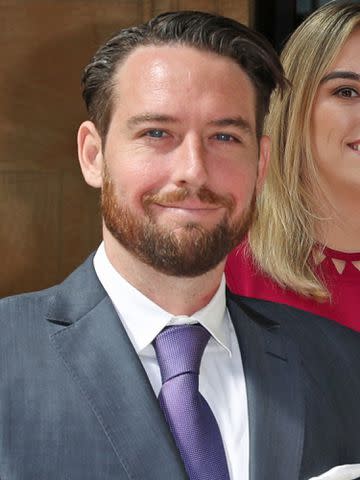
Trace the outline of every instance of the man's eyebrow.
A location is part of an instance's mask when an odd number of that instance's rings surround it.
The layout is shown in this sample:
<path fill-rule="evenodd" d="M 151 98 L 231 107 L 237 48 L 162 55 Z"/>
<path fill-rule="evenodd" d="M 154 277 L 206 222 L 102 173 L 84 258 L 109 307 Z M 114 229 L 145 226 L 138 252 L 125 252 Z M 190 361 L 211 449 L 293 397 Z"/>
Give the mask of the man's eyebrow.
<path fill-rule="evenodd" d="M 233 126 L 239 128 L 247 133 L 248 133 L 252 134 L 253 130 L 249 122 L 242 117 L 241 116 L 233 118 L 232 117 L 226 118 L 221 118 L 213 120 L 208 125 L 220 127 Z"/>
<path fill-rule="evenodd" d="M 153 122 L 172 123 L 177 123 L 179 120 L 174 117 L 167 115 L 151 113 L 143 113 L 129 118 L 127 121 L 127 125 L 130 129 L 142 124 L 147 123 Z"/>
<path fill-rule="evenodd" d="M 360 81 L 360 74 L 350 71 L 333 71 L 324 76 L 320 82 L 321 84 L 330 80 L 337 79 L 346 79 L 351 80 Z"/>

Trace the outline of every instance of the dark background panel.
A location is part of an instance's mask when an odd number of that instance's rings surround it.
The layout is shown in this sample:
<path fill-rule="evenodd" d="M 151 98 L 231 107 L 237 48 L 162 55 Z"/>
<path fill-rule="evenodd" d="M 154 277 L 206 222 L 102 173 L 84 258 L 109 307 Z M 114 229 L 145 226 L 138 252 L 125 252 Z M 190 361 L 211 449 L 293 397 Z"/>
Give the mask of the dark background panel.
<path fill-rule="evenodd" d="M 309 15 L 319 7 L 329 2 L 331 0 L 256 0 L 254 6 L 254 24 L 255 28 L 266 36 L 274 46 L 279 53 L 284 44 L 295 28 Z"/>

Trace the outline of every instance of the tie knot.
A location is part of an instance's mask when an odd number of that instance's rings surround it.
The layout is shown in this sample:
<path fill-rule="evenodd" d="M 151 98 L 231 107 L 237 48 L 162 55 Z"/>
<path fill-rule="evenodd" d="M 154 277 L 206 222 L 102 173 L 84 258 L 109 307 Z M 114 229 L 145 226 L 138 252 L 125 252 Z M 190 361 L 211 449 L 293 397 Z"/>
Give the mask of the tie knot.
<path fill-rule="evenodd" d="M 197 325 L 182 325 L 165 328 L 162 332 L 159 333 L 153 342 L 161 372 L 162 382 L 164 383 L 175 376 L 186 373 L 193 373 L 198 374 L 203 353 L 210 337 L 209 332 L 198 323 Z"/>

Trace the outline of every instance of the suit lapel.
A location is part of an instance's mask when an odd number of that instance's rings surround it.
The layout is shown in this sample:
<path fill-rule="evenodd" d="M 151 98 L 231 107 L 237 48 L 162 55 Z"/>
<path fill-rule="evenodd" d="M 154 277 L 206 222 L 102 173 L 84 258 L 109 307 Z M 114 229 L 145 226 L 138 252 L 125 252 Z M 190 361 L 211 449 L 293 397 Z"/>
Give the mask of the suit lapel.
<path fill-rule="evenodd" d="M 286 339 L 282 337 L 281 328 L 277 323 L 260 316 L 239 301 L 230 297 L 228 307 L 238 338 L 242 356 L 246 381 L 249 417 L 250 447 L 250 480 L 262 480 L 266 478 L 280 480 L 298 479 L 300 469 L 303 445 L 305 416 L 303 392 L 301 386 L 300 362 L 295 347 L 289 344 Z"/>
<path fill-rule="evenodd" d="M 72 377 L 89 404 L 124 469 L 130 478 L 165 479 L 183 480 L 187 478 L 181 461 L 145 372 L 137 355 L 133 348 L 110 300 L 98 281 L 90 260 L 64 282 L 54 300 L 49 313 L 49 319 L 53 324 L 50 338 Z M 79 300 L 78 291 L 83 292 Z M 84 294 L 84 284 L 87 290 Z"/>

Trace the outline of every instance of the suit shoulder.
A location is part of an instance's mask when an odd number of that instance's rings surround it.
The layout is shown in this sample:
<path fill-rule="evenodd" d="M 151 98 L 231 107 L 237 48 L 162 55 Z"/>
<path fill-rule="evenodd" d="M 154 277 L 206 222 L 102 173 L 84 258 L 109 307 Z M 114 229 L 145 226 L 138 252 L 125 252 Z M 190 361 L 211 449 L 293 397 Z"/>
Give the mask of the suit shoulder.
<path fill-rule="evenodd" d="M 304 333 L 303 335 L 314 336 L 318 335 L 318 338 L 325 337 L 332 339 L 341 338 L 347 338 L 349 342 L 353 341 L 358 345 L 360 341 L 360 333 L 350 329 L 334 321 L 295 307 L 275 302 L 236 295 L 230 292 L 228 292 L 229 298 L 235 302 L 241 309 L 255 317 L 271 320 L 279 324 L 289 332 L 293 331 L 297 334 Z"/>
<path fill-rule="evenodd" d="M 341 385 L 344 380 L 356 391 L 356 398 L 360 401 L 360 385 L 358 367 L 360 363 L 360 334 L 331 320 L 279 303 L 231 295 L 228 298 L 231 313 L 238 311 L 243 312 L 238 316 L 242 321 L 246 319 L 255 324 L 259 335 L 266 331 L 266 338 L 275 337 L 287 351 L 298 351 L 305 371 L 317 382 Z"/>
<path fill-rule="evenodd" d="M 10 319 L 15 316 L 16 318 L 23 317 L 32 316 L 36 313 L 41 313 L 48 307 L 50 299 L 55 294 L 56 286 L 39 291 L 19 294 L 0 299 L 0 323 Z"/>
<path fill-rule="evenodd" d="M 58 293 L 65 290 L 65 294 L 80 295 L 82 291 L 88 287 L 88 282 L 84 282 L 85 276 L 91 271 L 93 276 L 95 276 L 95 272 L 92 265 L 94 253 L 88 257 L 84 263 L 77 267 L 74 271 L 70 273 L 68 277 L 59 284 L 43 290 L 15 295 L 0 299 L 0 321 L 7 315 L 13 312 L 21 313 L 22 316 L 26 315 L 26 311 L 41 311 L 46 310 L 50 307 L 53 300 Z M 84 284 L 87 286 L 84 289 Z"/>
<path fill-rule="evenodd" d="M 290 317 L 293 318 L 298 318 L 305 319 L 305 321 L 312 322 L 318 320 L 325 320 L 325 319 L 310 312 L 299 309 L 282 303 L 250 297 L 235 294 L 228 290 L 227 294 L 228 298 L 235 303 L 242 309 L 251 311 L 256 314 L 269 318 L 275 319 L 279 322 Z"/>

